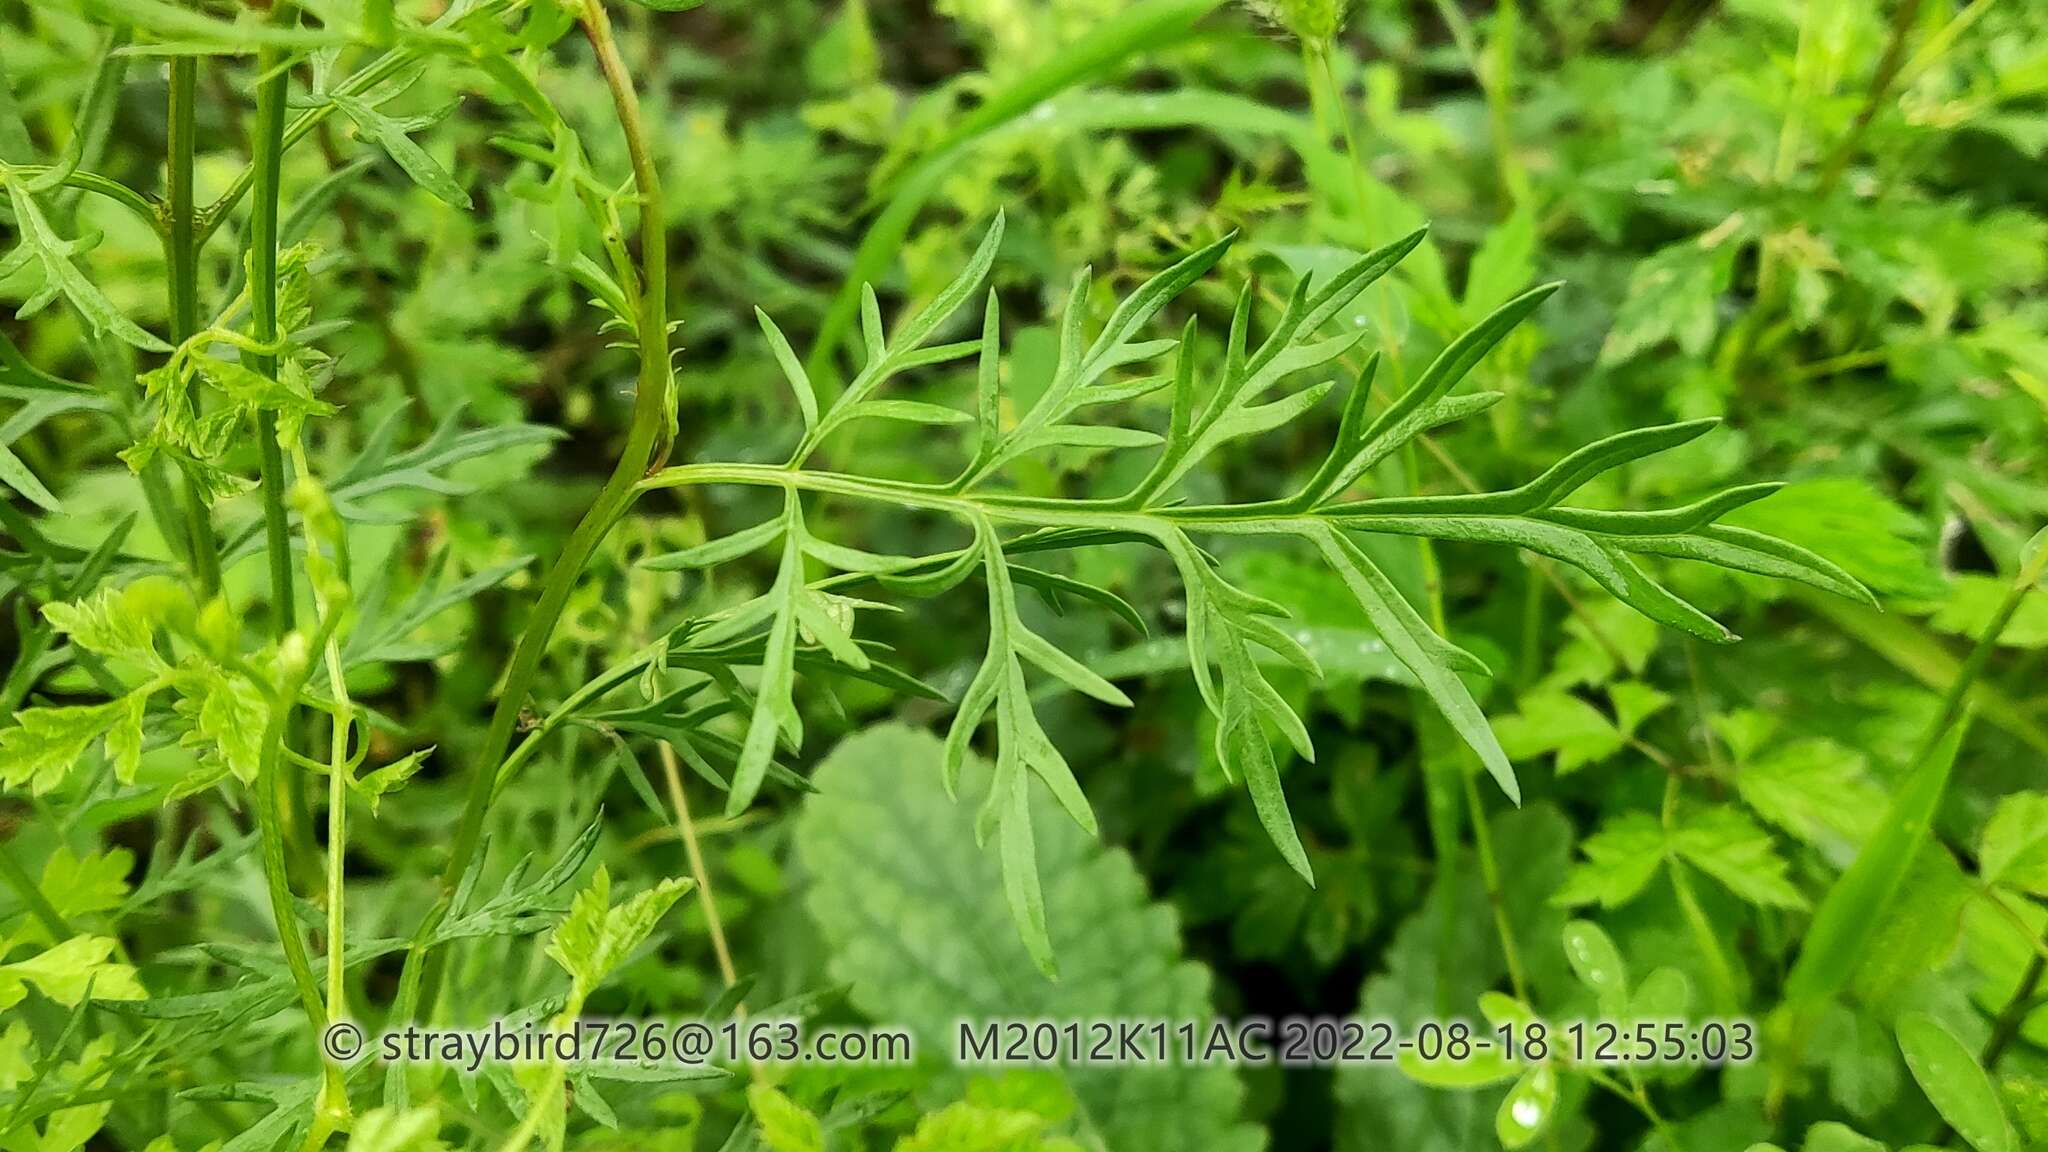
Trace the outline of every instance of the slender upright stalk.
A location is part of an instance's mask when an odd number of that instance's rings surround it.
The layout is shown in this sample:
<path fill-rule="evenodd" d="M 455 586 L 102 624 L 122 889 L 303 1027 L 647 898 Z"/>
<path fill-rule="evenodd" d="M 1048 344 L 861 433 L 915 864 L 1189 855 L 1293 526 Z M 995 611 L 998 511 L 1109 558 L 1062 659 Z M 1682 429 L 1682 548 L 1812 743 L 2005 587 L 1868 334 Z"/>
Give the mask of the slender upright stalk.
<path fill-rule="evenodd" d="M 194 191 L 196 57 L 173 56 L 169 65 L 167 197 L 163 237 L 169 285 L 172 344 L 181 345 L 200 329 L 198 292 Z M 218 591 L 220 580 L 218 548 L 205 499 L 196 482 L 188 475 L 183 486 L 190 564 L 204 595 L 210 597 Z"/>
<path fill-rule="evenodd" d="M 299 926 L 288 871 L 281 801 L 286 793 L 281 784 L 286 739 L 294 705 L 311 674 L 310 653 L 328 647 L 339 613 L 331 612 L 322 619 L 310 646 L 303 635 L 295 634 L 285 642 L 278 681 L 272 688 L 254 788 L 266 889 L 289 973 L 314 1036 L 324 1032 L 331 1019 Z M 321 1138 L 346 1124 L 349 1110 L 345 1080 L 340 1065 L 324 1060 L 312 1131 Z M 329 941 L 330 965 L 342 952 L 339 939 Z"/>
<path fill-rule="evenodd" d="M 610 477 L 573 531 L 548 575 L 516 648 L 471 778 L 467 800 L 442 878 L 441 893 L 414 936 L 405 969 L 418 972 L 419 1015 L 428 1015 L 438 994 L 440 955 L 431 953 L 430 936 L 449 912 L 454 892 L 475 857 L 497 781 L 498 767 L 507 755 L 515 727 L 537 675 L 547 643 L 590 556 L 637 496 L 637 482 L 664 462 L 668 437 L 673 430 L 667 311 L 667 251 L 659 181 L 632 80 L 621 57 L 601 0 L 590 0 L 579 7 L 579 17 L 603 71 L 630 156 L 639 206 L 640 273 L 637 284 L 630 284 L 640 360 L 635 403 L 626 444 Z"/>
<path fill-rule="evenodd" d="M 728 989 L 737 983 L 737 971 L 730 952 L 708 870 L 705 864 L 695 823 L 682 785 L 675 750 L 664 740 L 658 746 L 666 787 L 677 817 L 678 826 L 691 876 L 695 882 L 722 981 Z"/>
<path fill-rule="evenodd" d="M 279 340 L 277 309 L 279 194 L 288 75 L 282 50 L 268 46 L 259 52 L 253 154 L 254 191 L 250 219 L 249 283 L 252 335 L 260 345 L 273 349 Z M 278 441 L 275 414 L 262 410 L 258 415 L 262 500 L 271 588 L 273 634 L 280 638 L 293 629 L 295 617 L 290 530 L 285 504 L 287 483 L 282 448 Z M 251 357 L 251 367 L 262 375 L 275 377 L 279 365 L 274 350 L 266 350 Z M 282 6 L 272 20 L 282 17 Z"/>
<path fill-rule="evenodd" d="M 335 706 L 331 719 L 329 783 L 327 901 L 327 1011 L 330 1019 L 344 1019 L 348 1016 L 344 980 L 344 862 L 346 846 L 347 793 L 350 769 L 347 746 L 355 712 L 342 670 L 339 646 L 331 636 L 324 649 L 329 691 Z"/>
<path fill-rule="evenodd" d="M 289 78 L 285 49 L 271 44 L 260 50 L 257 59 L 258 80 L 252 146 L 253 191 L 250 216 L 249 291 L 252 335 L 260 350 L 246 356 L 249 366 L 263 377 L 277 376 L 280 338 L 277 310 L 281 170 Z M 270 588 L 272 635 L 281 641 L 297 624 L 290 523 L 286 505 L 289 477 L 274 412 L 259 409 L 257 419 L 260 483 Z M 284 791 L 279 804 L 288 859 L 296 863 L 295 874 L 310 875 L 318 871 L 310 846 L 313 824 L 302 773 L 292 772 L 275 782 Z M 270 14 L 274 25 L 292 20 L 289 4 L 279 3 Z"/>

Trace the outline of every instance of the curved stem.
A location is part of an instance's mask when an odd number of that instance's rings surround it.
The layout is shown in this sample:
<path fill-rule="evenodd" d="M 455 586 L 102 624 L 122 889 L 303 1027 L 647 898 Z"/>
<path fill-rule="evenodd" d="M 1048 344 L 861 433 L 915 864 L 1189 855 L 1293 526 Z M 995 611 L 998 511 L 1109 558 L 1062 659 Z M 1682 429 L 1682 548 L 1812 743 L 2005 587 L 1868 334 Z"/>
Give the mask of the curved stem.
<path fill-rule="evenodd" d="M 266 887 L 287 963 L 299 998 L 316 1031 L 325 1027 L 328 1021 L 320 986 L 300 932 L 286 866 L 285 841 L 279 808 L 285 736 L 294 705 L 311 672 L 303 651 L 297 658 L 297 667 L 286 670 L 269 705 L 254 790 L 257 804 Z"/>
<path fill-rule="evenodd" d="M 630 76 L 621 57 L 601 0 L 581 5 L 580 18 L 611 91 L 632 164 L 639 207 L 640 283 L 628 286 L 635 305 L 640 361 L 634 410 L 626 444 L 610 477 L 571 535 L 548 575 L 516 648 L 469 785 L 466 803 L 442 878 L 442 894 L 415 934 L 405 968 L 420 968 L 418 1014 L 430 1014 L 439 986 L 439 954 L 430 954 L 432 933 L 448 913 L 454 892 L 474 859 L 503 761 L 551 635 L 590 556 L 637 496 L 641 479 L 663 462 L 674 421 L 668 344 L 666 232 L 658 177 Z"/>
<path fill-rule="evenodd" d="M 123 207 L 149 227 L 150 231 L 161 233 L 165 227 L 160 207 L 156 201 L 118 181 L 97 173 L 75 169 L 63 174 L 58 184 L 97 195 Z M 11 173 L 25 181 L 33 181 L 58 171 L 55 166 L 35 164 L 7 165 Z"/>

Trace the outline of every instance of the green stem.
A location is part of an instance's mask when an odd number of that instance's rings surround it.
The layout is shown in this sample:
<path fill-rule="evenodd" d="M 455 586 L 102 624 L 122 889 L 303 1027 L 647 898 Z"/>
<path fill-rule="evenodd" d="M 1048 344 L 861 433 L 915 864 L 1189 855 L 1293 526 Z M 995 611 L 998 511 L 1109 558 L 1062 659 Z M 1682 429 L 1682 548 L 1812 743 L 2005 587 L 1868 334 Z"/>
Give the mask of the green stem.
<path fill-rule="evenodd" d="M 316 975 L 299 928 L 287 863 L 285 832 L 280 806 L 281 780 L 286 736 L 294 706 L 311 673 L 308 653 L 328 645 L 339 613 L 331 613 L 320 624 L 311 646 L 298 646 L 288 640 L 280 659 L 281 672 L 269 705 L 254 788 L 266 889 L 285 960 L 303 1009 L 315 1036 L 324 1031 L 330 1020 Z M 338 1117 L 346 1117 L 348 1108 L 345 1082 L 340 1065 L 323 1060 L 323 1080 L 316 1106 L 316 1125 L 332 1125 Z M 331 955 L 342 953 L 339 940 L 328 941 Z"/>
<path fill-rule="evenodd" d="M 70 925 L 42 891 L 39 885 L 14 856 L 9 845 L 0 842 L 0 879 L 13 889 L 29 912 L 41 923 L 55 941 L 62 942 L 74 935 Z"/>
<path fill-rule="evenodd" d="M 1502 948 L 1511 988 L 1517 1000 L 1529 1003 L 1529 995 L 1525 971 L 1514 936 L 1491 839 L 1490 829 L 1477 782 L 1477 773 L 1463 770 L 1460 765 L 1466 803 L 1470 811 L 1476 852 L 1496 929 Z"/>
<path fill-rule="evenodd" d="M 1988 1071 L 1994 1071 L 2002 1054 L 2018 1036 L 2028 1016 L 2039 1004 L 2037 994 L 2044 972 L 2048 972 L 2048 961 L 2042 952 L 2036 951 L 2013 994 L 1996 1019 L 1992 1032 L 1981 1054 L 1980 1063 Z"/>
<path fill-rule="evenodd" d="M 327 1015 L 319 984 L 300 932 L 286 862 L 286 845 L 279 804 L 283 790 L 279 786 L 286 732 L 295 704 L 311 673 L 304 649 L 299 649 L 277 684 L 268 709 L 254 790 L 257 805 L 266 887 L 285 957 L 303 1008 L 316 1031 L 327 1026 Z"/>
<path fill-rule="evenodd" d="M 13 177 L 30 182 L 57 174 L 57 184 L 95 194 L 121 206 L 135 216 L 153 232 L 162 232 L 163 226 L 159 204 L 148 196 L 106 176 L 94 172 L 78 170 L 63 172 L 56 166 L 37 164 L 0 165 Z"/>
<path fill-rule="evenodd" d="M 1832 192 L 1857 149 L 1905 62 L 1905 43 L 1917 18 L 1921 0 L 1900 0 L 1894 12 L 1885 49 L 1851 127 L 1828 156 L 1817 186 L 1817 197 L 1824 199 Z"/>
<path fill-rule="evenodd" d="M 1667 860 L 1667 869 L 1683 915 L 1704 957 L 1715 984 L 1715 1006 L 1717 1011 L 1734 1012 L 1739 1006 L 1739 997 L 1734 969 L 1720 946 L 1710 920 L 1699 903 L 1682 863 L 1673 857 Z M 1676 771 L 1668 771 L 1660 819 L 1667 837 L 1674 831 L 1681 778 Z"/>
<path fill-rule="evenodd" d="M 252 334 L 258 345 L 273 346 L 278 342 L 277 305 L 279 194 L 288 75 L 282 51 L 266 47 L 258 55 L 258 72 L 264 77 L 257 88 L 253 165 L 255 188 L 250 229 L 249 282 Z M 274 413 L 263 411 L 258 416 L 262 500 L 271 586 L 273 636 L 281 638 L 293 629 L 295 613 L 289 521 L 285 505 L 285 467 Z M 278 369 L 276 355 L 258 352 L 250 357 L 252 369 L 273 379 Z M 281 9 L 272 19 L 281 19 Z"/>
<path fill-rule="evenodd" d="M 169 282 L 172 344 L 181 345 L 200 330 L 194 190 L 196 58 L 178 55 L 169 62 L 168 140 L 168 174 L 163 239 Z M 210 598 L 219 590 L 220 574 L 218 548 L 205 497 L 193 477 L 186 475 L 183 494 L 187 527 L 188 560 L 205 597 Z"/>
<path fill-rule="evenodd" d="M 414 936 L 405 968 L 420 966 L 419 1014 L 430 1015 L 439 986 L 440 954 L 430 952 L 430 936 L 449 912 L 455 890 L 474 859 L 495 789 L 500 762 L 506 757 L 519 716 L 536 679 L 547 644 L 588 559 L 640 492 L 640 481 L 661 465 L 673 424 L 672 379 L 668 342 L 666 233 L 658 175 L 631 78 L 619 53 L 602 0 L 592 0 L 579 8 L 582 26 L 595 51 L 609 89 L 630 156 L 639 203 L 641 281 L 633 290 L 640 361 L 634 410 L 626 444 L 610 477 L 575 529 L 544 581 L 542 592 L 517 645 L 470 782 L 467 799 L 442 878 L 441 895 Z"/>
<path fill-rule="evenodd" d="M 277 311 L 281 166 L 289 80 L 288 57 L 281 47 L 267 46 L 259 50 L 252 162 L 253 179 L 248 266 L 252 340 L 262 351 L 243 353 L 251 368 L 264 377 L 275 378 L 280 366 L 273 350 L 280 342 Z M 257 411 L 260 488 L 270 589 L 272 635 L 281 641 L 297 625 L 290 523 L 286 502 L 289 481 L 275 413 L 266 409 Z M 297 876 L 317 875 L 318 867 L 310 846 L 313 824 L 302 775 L 294 773 L 275 782 L 284 791 L 278 807 L 285 821 L 284 833 Z M 292 20 L 289 5 L 280 3 L 270 14 L 273 24 Z"/>
<path fill-rule="evenodd" d="M 328 812 L 327 926 L 327 1009 L 330 1019 L 347 1019 L 344 977 L 344 862 L 346 843 L 347 793 L 349 777 L 348 744 L 354 713 L 342 669 L 339 645 L 331 637 L 324 649 L 330 694 L 336 706 L 331 717 Z"/>

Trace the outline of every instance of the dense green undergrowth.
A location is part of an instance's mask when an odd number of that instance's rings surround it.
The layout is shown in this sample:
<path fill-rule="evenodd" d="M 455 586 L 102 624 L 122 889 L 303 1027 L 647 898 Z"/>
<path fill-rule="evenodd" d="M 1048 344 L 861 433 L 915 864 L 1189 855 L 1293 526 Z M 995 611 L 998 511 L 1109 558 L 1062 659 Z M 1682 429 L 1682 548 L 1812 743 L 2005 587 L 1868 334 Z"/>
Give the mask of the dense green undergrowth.
<path fill-rule="evenodd" d="M 0 588 L 0 1149 L 766 1148 L 772 1152 L 1609 1147 L 1660 1152 L 2048 1146 L 2048 557 L 2047 22 L 2026 4 L 1777 0 L 1714 4 L 1027 0 L 780 2 L 58 0 L 0 12 Z M 1235 1020 L 1345 1017 L 1407 1035 L 1550 1036 L 1534 1047 L 1345 1060 L 991 1064 L 951 1058 L 961 1021 Z M 891 1030 L 916 1042 L 913 1060 L 408 1062 L 336 1052 L 332 1036 L 502 1021 L 540 1035 L 602 1017 Z M 1572 1020 L 1686 1050 L 1739 1036 L 1735 1058 L 1610 1061 L 1564 1042 Z"/>

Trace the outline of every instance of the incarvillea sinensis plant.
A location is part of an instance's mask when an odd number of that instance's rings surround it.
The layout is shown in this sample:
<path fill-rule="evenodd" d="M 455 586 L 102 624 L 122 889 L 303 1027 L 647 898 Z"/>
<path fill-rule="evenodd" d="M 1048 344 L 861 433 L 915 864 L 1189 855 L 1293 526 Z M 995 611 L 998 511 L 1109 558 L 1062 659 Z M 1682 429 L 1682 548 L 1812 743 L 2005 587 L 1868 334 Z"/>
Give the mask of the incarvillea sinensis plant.
<path fill-rule="evenodd" d="M 758 525 L 646 562 L 658 568 L 700 568 L 772 547 L 780 559 L 769 591 L 678 636 L 666 658 L 758 664 L 759 676 L 739 698 L 750 718 L 735 753 L 728 812 L 741 813 L 802 731 L 792 693 L 798 667 L 822 664 L 905 684 L 853 627 L 869 589 L 923 597 L 978 578 L 987 591 L 988 649 L 949 722 L 944 769 L 951 784 L 983 722 L 993 717 L 996 774 L 975 826 L 999 847 L 1012 914 L 1041 967 L 1054 970 L 1035 867 L 1028 792 L 1034 777 L 1085 830 L 1096 820 L 1071 767 L 1033 714 L 1029 668 L 1112 706 L 1132 703 L 1116 685 L 1027 627 L 1017 601 L 1019 585 L 1098 604 L 1131 620 L 1138 614 L 1112 592 L 1033 565 L 1041 553 L 1134 542 L 1161 550 L 1178 573 L 1186 604 L 1186 663 L 1214 720 L 1216 757 L 1232 777 L 1242 779 L 1272 843 L 1305 881 L 1313 878 L 1284 797 L 1270 733 L 1312 759 L 1308 729 L 1265 674 L 1262 653 L 1319 677 L 1317 661 L 1286 625 L 1286 610 L 1229 582 L 1200 541 L 1236 535 L 1307 547 L 1325 563 L 1508 797 L 1520 801 L 1515 772 L 1460 674 L 1486 675 L 1486 665 L 1433 629 L 1356 539 L 1369 533 L 1510 545 L 1571 565 L 1645 616 L 1710 643 L 1737 637 L 1645 572 L 1637 556 L 1681 558 L 1794 581 L 1860 600 L 1869 594 L 1834 563 L 1790 543 L 1718 520 L 1777 489 L 1771 482 L 1737 486 L 1679 508 L 1636 512 L 1574 507 L 1569 498 L 1601 473 L 1695 440 L 1717 425 L 1711 418 L 1631 430 L 1588 444 L 1516 488 L 1475 494 L 1358 498 L 1360 478 L 1425 431 L 1488 409 L 1502 394 L 1454 391 L 1473 366 L 1559 288 L 1544 284 L 1510 300 L 1450 343 L 1405 391 L 1376 404 L 1377 353 L 1348 383 L 1337 433 L 1321 463 L 1290 496 L 1247 503 L 1189 504 L 1180 483 L 1226 444 L 1272 432 L 1304 416 L 1339 386 L 1327 373 L 1368 334 L 1349 322 L 1351 304 L 1423 240 L 1420 231 L 1358 257 L 1323 283 L 1303 276 L 1262 338 L 1252 340 L 1252 290 L 1239 292 L 1219 372 L 1198 368 L 1192 318 L 1178 339 L 1156 337 L 1154 320 L 1223 258 L 1232 236 L 1190 253 L 1124 297 L 1099 332 L 1085 330 L 1090 273 L 1075 278 L 1060 330 L 1052 381 L 1013 422 L 1004 419 L 1000 300 L 987 293 L 978 339 L 933 343 L 988 279 L 1004 230 L 999 216 L 963 272 L 925 306 L 887 326 L 871 289 L 863 299 L 864 364 L 853 381 L 826 406 L 772 318 L 757 318 L 803 412 L 803 435 L 783 465 L 696 462 L 671 466 L 646 478 L 641 489 L 727 483 L 781 490 L 781 511 Z M 817 448 L 838 429 L 863 418 L 970 425 L 968 463 L 950 483 L 913 483 L 811 466 Z M 966 542 L 924 555 L 883 555 L 819 537 L 806 520 L 805 497 L 828 494 L 951 518 Z M 1004 469 L 1026 455 L 1072 446 L 1151 453 L 1150 469 L 1121 497 L 1073 499 L 1018 495 L 1003 486 Z M 885 397 L 888 381 L 917 365 L 975 359 L 977 394 L 973 413 Z M 1171 410 L 1163 433 L 1113 422 L 1120 404 L 1167 388 Z"/>
<path fill-rule="evenodd" d="M 274 1013 L 295 1002 L 317 1027 L 348 1017 L 344 870 L 349 795 L 379 804 L 421 768 L 425 752 L 362 772 L 375 717 L 349 699 L 349 669 L 399 658 L 422 621 L 507 575 L 498 569 L 393 608 L 365 595 L 348 559 L 348 524 L 369 519 L 371 496 L 406 489 L 463 497 L 447 470 L 465 460 L 555 435 L 530 426 L 442 427 L 408 450 L 381 424 L 347 467 L 322 474 L 304 444 L 307 426 L 338 414 L 337 364 L 321 353 L 314 278 L 328 272 L 281 199 L 281 156 L 330 117 L 343 117 L 429 194 L 461 207 L 470 197 L 410 136 L 429 122 L 385 110 L 432 63 L 473 65 L 534 130 L 500 143 L 543 169 L 566 219 L 554 252 L 639 360 L 630 429 L 609 476 L 542 578 L 467 774 L 468 790 L 436 897 L 404 942 L 395 1018 L 429 1013 L 450 941 L 534 931 L 593 848 L 594 829 L 531 884 L 520 869 L 496 896 L 475 891 L 492 802 L 551 735 L 569 726 L 658 733 L 741 814 L 769 780 L 801 785 L 797 674 L 833 670 L 904 692 L 936 695 L 857 626 L 878 596 L 925 597 L 977 580 L 987 596 L 987 648 L 949 723 L 943 772 L 952 780 L 985 722 L 993 720 L 994 784 L 975 824 L 1001 855 L 1007 900 L 1033 958 L 1053 971 L 1027 796 L 1041 785 L 1082 828 L 1095 828 L 1090 801 L 1032 707 L 1033 678 L 1050 677 L 1111 706 L 1131 703 L 1120 688 L 1026 625 L 1020 585 L 1140 619 L 1117 594 L 1040 565 L 1048 553 L 1130 543 L 1158 549 L 1177 572 L 1185 600 L 1185 661 L 1215 722 L 1216 752 L 1290 865 L 1311 878 L 1281 787 L 1273 736 L 1312 757 L 1307 728 L 1267 677 L 1267 657 L 1319 674 L 1279 607 L 1227 580 L 1203 541 L 1238 535 L 1306 548 L 1326 564 L 1509 798 L 1520 798 L 1515 774 L 1463 677 L 1486 669 L 1431 626 L 1358 542 L 1365 533 L 1508 545 L 1565 563 L 1652 619 L 1713 643 L 1734 637 L 1645 572 L 1638 557 L 1685 558 L 1864 598 L 1856 581 L 1820 556 L 1719 519 L 1774 487 L 1748 484 L 1673 510 L 1635 512 L 1576 507 L 1567 501 L 1598 474 L 1705 435 L 1711 420 L 1633 430 L 1585 446 L 1517 488 L 1466 495 L 1360 497 L 1362 478 L 1428 430 L 1485 410 L 1499 394 L 1456 391 L 1475 365 L 1555 291 L 1548 285 L 1513 298 L 1452 343 L 1406 388 L 1375 390 L 1377 355 L 1340 382 L 1332 367 L 1368 337 L 1349 307 L 1422 241 L 1419 232 L 1360 256 L 1324 282 L 1304 277 L 1255 341 L 1252 292 L 1239 293 L 1219 367 L 1204 366 L 1190 318 L 1174 339 L 1160 317 L 1223 259 L 1230 237 L 1191 252 L 1125 297 L 1098 331 L 1089 331 L 1090 274 L 1077 276 L 1061 318 L 1050 384 L 1014 420 L 1005 416 L 1001 307 L 986 287 L 1004 235 L 999 215 L 958 277 L 890 325 L 872 289 L 861 297 L 862 367 L 844 388 L 823 396 L 770 316 L 757 317 L 802 416 L 802 434 L 783 463 L 669 462 L 679 409 L 671 360 L 664 199 L 633 84 L 599 3 L 554 7 L 514 29 L 507 0 L 477 0 L 418 27 L 369 4 L 361 26 L 306 27 L 281 3 L 264 22 L 229 22 L 149 4 L 115 6 L 168 50 L 168 180 L 159 198 L 85 169 L 82 149 L 41 165 L 10 151 L 0 169 L 15 239 L 0 271 L 42 276 L 25 314 L 64 298 L 96 347 L 141 360 L 135 386 L 114 397 L 34 367 L 3 344 L 6 396 L 54 413 L 95 412 L 119 433 L 171 562 L 131 553 L 122 529 L 87 551 L 53 543 L 32 515 L 0 501 L 7 531 L 24 549 L 20 581 L 44 606 L 3 689 L 14 722 L 0 732 L 0 785 L 39 797 L 96 786 L 81 768 L 100 749 L 116 783 L 133 788 L 144 749 L 182 744 L 195 766 L 162 799 L 221 793 L 255 810 L 266 890 L 286 962 L 246 998 Z M 646 492 L 710 484 L 779 490 L 781 508 L 764 522 L 646 562 L 656 569 L 704 568 L 772 548 L 777 576 L 763 596 L 683 625 L 550 704 L 533 699 L 549 640 L 596 549 Z M 140 217 L 164 243 L 169 339 L 125 314 L 83 272 L 62 205 L 76 192 L 105 197 Z M 1342 415 L 1328 453 L 1290 495 L 1248 503 L 1192 504 L 1184 483 L 1224 448 L 1298 421 L 1342 387 Z M 193 200 L 195 55 L 256 51 L 252 164 L 209 206 Z M 632 172 L 624 187 L 602 182 L 536 78 L 536 56 L 574 20 L 586 34 L 609 89 Z M 865 419 L 966 427 L 966 464 L 950 482 L 920 484 L 815 465 L 832 435 Z M 666 885 L 611 908 L 603 878 L 573 904 L 551 950 L 581 997 L 629 952 L 680 888 Z M 1149 453 L 1150 466 L 1124 495 L 1084 500 L 1018 495 L 1005 477 L 1025 457 L 1070 447 Z M 892 556 L 826 537 L 806 508 L 826 495 L 952 520 L 958 534 L 930 552 Z M 326 777 L 324 975 L 302 925 L 293 854 L 314 856 L 308 781 Z M 920 367 L 971 361 L 977 388 L 972 412 L 889 396 L 891 382 Z M 220 301 L 200 301 L 196 257 L 243 203 L 241 275 Z M 31 703 L 46 655 L 59 647 L 103 698 L 85 703 Z M 126 68 L 127 27 L 110 35 L 82 114 L 103 118 Z M 57 495 L 2 448 L 0 481 L 46 516 L 63 514 Z M 349 1089 L 331 1065 L 312 1108 L 316 1128 L 348 1123 Z M 1163 389 L 1171 399 L 1163 431 L 1116 422 L 1127 402 Z M 562 1070 L 529 1082 L 536 1125 L 559 1124 Z M 267 580 L 238 604 L 222 570 L 260 556 Z M 121 999 L 134 971 L 106 962 L 95 978 L 101 999 Z M 217 505 L 247 490 L 260 495 L 261 516 L 238 526 Z M 391 47 L 343 76 L 335 49 L 359 41 Z"/>

